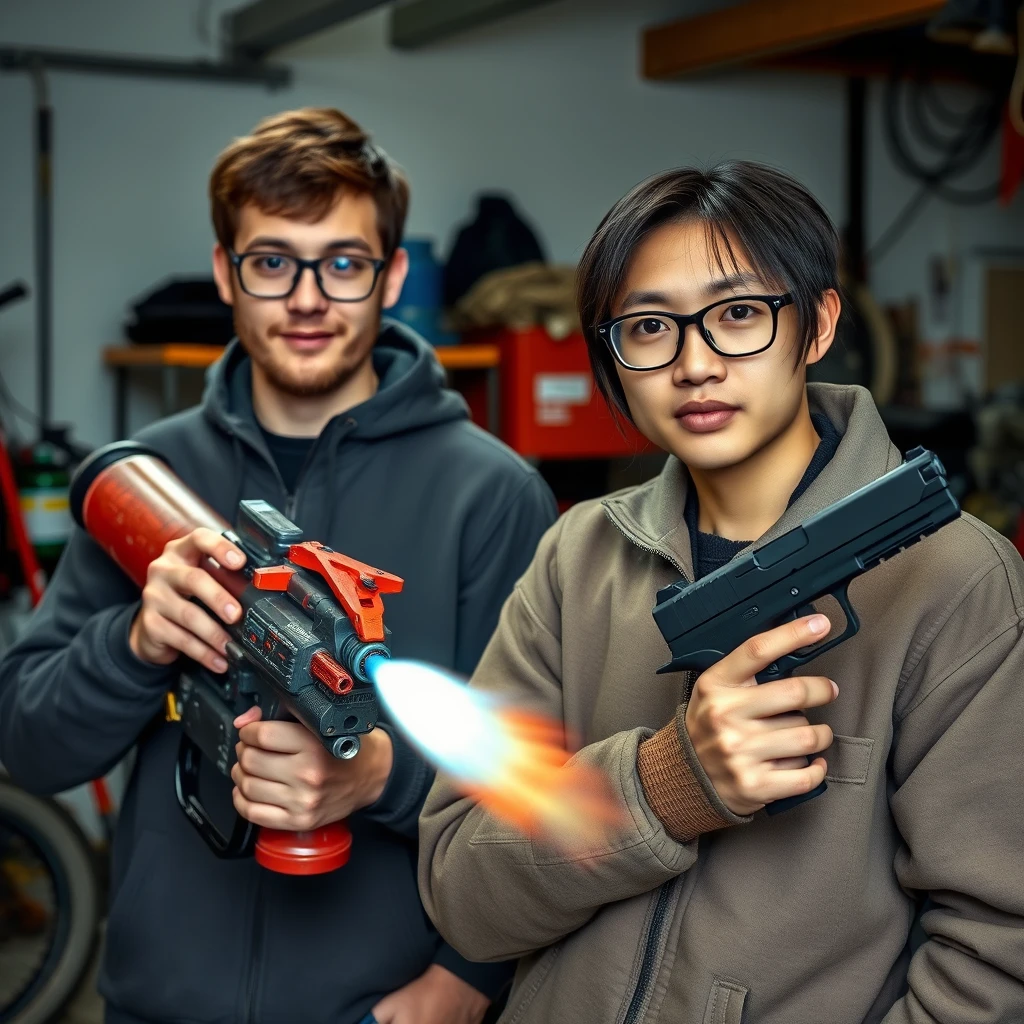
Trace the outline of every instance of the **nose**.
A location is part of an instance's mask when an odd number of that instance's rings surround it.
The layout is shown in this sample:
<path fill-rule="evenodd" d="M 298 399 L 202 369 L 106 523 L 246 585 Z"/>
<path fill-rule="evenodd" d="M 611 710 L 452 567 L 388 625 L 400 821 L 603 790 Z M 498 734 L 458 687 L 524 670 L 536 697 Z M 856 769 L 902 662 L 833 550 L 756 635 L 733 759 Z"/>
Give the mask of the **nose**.
<path fill-rule="evenodd" d="M 727 375 L 724 361 L 706 342 L 699 324 L 689 324 L 684 333 L 682 349 L 673 367 L 673 380 L 679 386 L 686 384 L 697 386 L 711 380 L 722 380 Z"/>
<path fill-rule="evenodd" d="M 299 278 L 292 292 L 288 298 L 288 308 L 290 312 L 300 314 L 309 314 L 325 312 L 328 301 L 319 288 L 313 268 L 307 266 L 302 268 Z"/>

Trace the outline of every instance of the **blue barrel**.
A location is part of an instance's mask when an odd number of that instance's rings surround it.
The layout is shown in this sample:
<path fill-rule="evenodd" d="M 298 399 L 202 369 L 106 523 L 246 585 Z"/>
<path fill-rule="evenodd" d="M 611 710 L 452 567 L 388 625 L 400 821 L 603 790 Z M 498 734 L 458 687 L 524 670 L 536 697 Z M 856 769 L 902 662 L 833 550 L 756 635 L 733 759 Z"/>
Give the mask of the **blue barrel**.
<path fill-rule="evenodd" d="M 435 257 L 433 250 L 433 240 L 428 238 L 406 238 L 401 245 L 409 255 L 409 270 L 397 304 L 387 311 L 387 315 L 407 325 L 435 346 L 453 344 L 458 341 L 458 336 L 444 330 L 442 325 L 443 291 L 442 265 Z"/>

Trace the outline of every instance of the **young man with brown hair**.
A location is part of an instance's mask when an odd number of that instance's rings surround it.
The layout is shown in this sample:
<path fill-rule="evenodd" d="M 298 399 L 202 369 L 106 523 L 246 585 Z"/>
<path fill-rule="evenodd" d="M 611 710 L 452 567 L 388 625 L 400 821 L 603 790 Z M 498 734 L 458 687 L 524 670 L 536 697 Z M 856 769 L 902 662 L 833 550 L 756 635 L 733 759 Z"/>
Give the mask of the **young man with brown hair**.
<path fill-rule="evenodd" d="M 347 817 L 355 839 L 347 866 L 324 876 L 297 878 L 274 874 L 249 861 L 218 861 L 178 808 L 172 787 L 179 731 L 159 714 L 182 654 L 223 672 L 226 632 L 193 598 L 225 621 L 237 619 L 239 608 L 197 564 L 208 553 L 231 565 L 232 545 L 214 532 L 198 530 L 164 549 L 141 596 L 88 536 L 76 530 L 31 628 L 0 665 L 0 759 L 18 782 L 34 791 L 54 793 L 104 773 L 137 743 L 138 755 L 114 842 L 112 900 L 101 983 L 109 1024 L 152 1022 L 258 1022 L 354 1024 L 371 1011 L 380 1024 L 477 1024 L 508 975 L 507 967 L 470 964 L 440 939 L 423 912 L 415 885 L 416 821 L 432 773 L 386 722 L 368 735 L 355 759 L 336 762 L 301 725 L 242 716 L 234 807 L 255 824 L 299 831 Z M 405 591 L 387 600 L 393 651 L 470 673 L 497 621 L 499 608 L 555 515 L 554 501 L 538 474 L 499 442 L 470 424 L 463 399 L 443 386 L 443 372 L 426 342 L 380 315 L 400 294 L 408 263 L 400 244 L 409 194 L 403 175 L 356 124 L 334 109 L 306 109 L 267 119 L 221 154 L 209 183 L 215 231 L 214 272 L 223 299 L 233 306 L 238 337 L 213 370 L 202 405 L 143 429 L 137 437 L 163 455 L 186 484 L 231 522 L 240 498 L 263 497 L 295 521 L 308 537 L 405 577 Z"/>

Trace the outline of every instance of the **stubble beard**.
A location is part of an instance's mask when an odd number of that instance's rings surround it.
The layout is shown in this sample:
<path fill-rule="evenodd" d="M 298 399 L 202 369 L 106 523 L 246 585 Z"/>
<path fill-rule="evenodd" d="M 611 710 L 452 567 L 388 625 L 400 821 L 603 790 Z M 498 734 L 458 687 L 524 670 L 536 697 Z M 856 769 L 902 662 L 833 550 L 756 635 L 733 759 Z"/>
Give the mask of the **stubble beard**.
<path fill-rule="evenodd" d="M 241 344 L 252 360 L 254 365 L 259 368 L 269 385 L 282 394 L 296 398 L 317 398 L 339 390 L 357 373 L 371 356 L 373 344 L 358 336 L 350 336 L 335 358 L 334 362 L 318 368 L 313 372 L 294 365 L 279 349 L 286 344 L 264 336 L 257 328 L 242 317 L 235 315 L 235 330 Z M 379 331 L 379 314 L 370 327 L 374 332 L 374 341 Z M 357 353 L 365 353 L 358 358 Z"/>

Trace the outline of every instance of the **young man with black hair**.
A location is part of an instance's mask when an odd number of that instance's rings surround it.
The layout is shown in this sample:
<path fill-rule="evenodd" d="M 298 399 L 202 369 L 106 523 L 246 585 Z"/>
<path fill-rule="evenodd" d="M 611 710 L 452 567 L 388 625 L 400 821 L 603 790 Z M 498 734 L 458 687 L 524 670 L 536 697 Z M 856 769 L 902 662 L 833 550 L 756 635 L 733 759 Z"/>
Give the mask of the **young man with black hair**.
<path fill-rule="evenodd" d="M 218 534 L 200 528 L 168 547 L 152 564 L 142 597 L 88 536 L 76 530 L 30 629 L 0 665 L 0 758 L 17 782 L 39 793 L 62 790 L 104 773 L 137 742 L 138 755 L 114 841 L 112 899 L 100 985 L 110 1024 L 229 1022 L 354 1024 L 371 1011 L 379 1024 L 478 1024 L 510 969 L 469 963 L 441 939 L 423 913 L 415 882 L 416 820 L 431 777 L 427 767 L 386 721 L 366 737 L 356 758 L 336 762 L 301 725 L 242 716 L 233 800 L 238 812 L 258 825 L 299 831 L 348 817 L 354 840 L 349 861 L 341 870 L 308 879 L 277 875 L 249 860 L 219 861 L 176 805 L 173 771 L 181 732 L 159 716 L 184 654 L 218 672 L 226 669 L 224 622 L 238 619 L 239 606 L 198 564 L 205 554 L 236 568 L 242 553 Z M 223 299 L 232 305 L 238 335 L 212 373 L 202 406 L 147 427 L 137 437 L 163 455 L 186 484 L 230 522 L 241 498 L 263 497 L 296 522 L 308 537 L 405 578 L 405 590 L 386 601 L 392 651 L 470 673 L 495 626 L 501 605 L 555 514 L 554 500 L 538 474 L 493 437 L 470 425 L 464 401 L 444 386 L 442 369 L 425 341 L 380 314 L 399 297 L 408 263 L 400 246 L 409 190 L 399 170 L 356 124 L 335 109 L 305 109 L 269 118 L 222 153 L 210 179 L 215 275 Z"/>
<path fill-rule="evenodd" d="M 818 613 L 754 637 L 703 674 L 656 675 L 668 652 L 650 613 L 657 590 L 682 576 L 693 581 L 888 472 L 902 462 L 864 388 L 806 384 L 806 367 L 828 351 L 840 312 L 836 232 L 818 202 L 792 178 L 763 166 L 735 162 L 712 169 L 668 171 L 638 186 L 608 213 L 582 256 L 577 297 L 597 380 L 610 403 L 670 454 L 658 479 L 570 510 L 545 537 L 529 571 L 517 585 L 471 684 L 562 720 L 582 742 L 575 758 L 606 771 L 629 824 L 600 847 L 552 848 L 509 829 L 438 778 L 421 815 L 421 892 L 442 933 L 470 958 L 522 957 L 505 1019 L 521 1024 L 634 1024 L 640 1020 L 692 1024 L 955 1024 L 1024 1021 L 1024 788 L 1020 784 L 1020 723 L 1024 717 L 1024 564 L 1009 542 L 968 515 L 854 581 L 848 593 L 862 620 L 859 634 L 808 664 L 807 673 L 757 686 L 754 676 L 778 657 L 826 637 L 830 620 Z M 811 791 L 826 777 L 828 792 L 774 817 L 762 810 L 770 801 Z M 925 900 L 923 944 L 910 942 L 911 926 Z"/>

